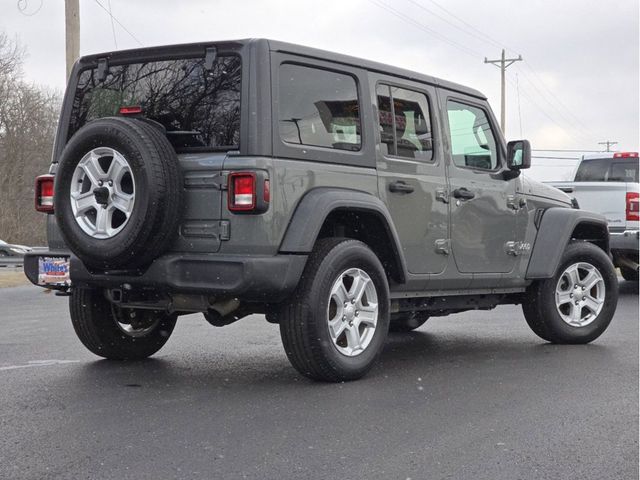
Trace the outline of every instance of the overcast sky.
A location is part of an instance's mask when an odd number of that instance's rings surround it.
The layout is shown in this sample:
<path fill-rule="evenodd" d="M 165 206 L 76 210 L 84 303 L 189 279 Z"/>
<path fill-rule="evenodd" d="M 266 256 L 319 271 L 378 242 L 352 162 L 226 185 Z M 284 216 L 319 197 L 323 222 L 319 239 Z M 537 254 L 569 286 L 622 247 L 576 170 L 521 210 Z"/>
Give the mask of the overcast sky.
<path fill-rule="evenodd" d="M 502 0 L 325 0 L 319 1 L 257 0 L 110 0 L 112 15 L 134 35 L 135 39 L 115 22 L 115 40 L 110 17 L 100 5 L 109 8 L 109 0 L 80 0 L 81 18 L 81 55 L 112 50 L 143 46 L 252 37 L 264 37 L 288 41 L 371 59 L 407 68 L 474 87 L 487 95 L 498 118 L 500 107 L 499 68 L 483 63 L 484 57 L 499 58 L 502 45 L 510 56 L 522 55 L 524 60 L 508 68 L 507 99 L 507 138 L 530 138 L 534 149 L 599 149 L 598 141 L 609 140 L 618 141 L 621 150 L 638 150 L 639 112 L 639 14 L 637 1 L 548 0 L 519 2 Z M 65 83 L 64 0 L 0 0 L 0 29 L 19 38 L 30 53 L 24 67 L 27 80 L 63 89 Z"/>

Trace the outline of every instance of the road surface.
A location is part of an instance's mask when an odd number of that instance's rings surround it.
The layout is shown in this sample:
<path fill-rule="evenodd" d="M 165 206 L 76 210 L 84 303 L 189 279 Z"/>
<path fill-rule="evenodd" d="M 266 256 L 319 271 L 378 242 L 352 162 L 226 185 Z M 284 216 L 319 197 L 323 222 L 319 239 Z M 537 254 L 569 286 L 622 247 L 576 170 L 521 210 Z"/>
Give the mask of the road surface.
<path fill-rule="evenodd" d="M 198 314 L 181 318 L 170 341 L 154 358 L 140 363 L 119 363 L 98 359 L 83 348 L 75 336 L 68 317 L 66 300 L 31 286 L 0 289 L 0 478 L 5 479 L 316 479 L 616 479 L 638 479 L 638 285 L 622 281 L 619 308 L 607 333 L 588 346 L 557 346 L 544 343 L 528 330 L 518 306 L 504 306 L 488 312 L 472 312 L 432 319 L 414 333 L 391 335 L 378 366 L 363 380 L 345 384 L 316 383 L 300 377 L 288 363 L 280 343 L 277 326 L 268 323 L 256 315 L 224 328 L 212 328 Z"/>

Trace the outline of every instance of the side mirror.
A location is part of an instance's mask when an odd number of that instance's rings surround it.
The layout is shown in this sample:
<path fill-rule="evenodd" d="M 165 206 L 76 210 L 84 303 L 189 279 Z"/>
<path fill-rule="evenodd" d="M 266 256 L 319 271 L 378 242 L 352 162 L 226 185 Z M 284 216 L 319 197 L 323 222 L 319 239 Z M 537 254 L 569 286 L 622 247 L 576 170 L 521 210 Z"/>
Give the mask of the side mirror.
<path fill-rule="evenodd" d="M 507 165 L 510 170 L 518 170 L 530 168 L 531 164 L 531 147 L 528 140 L 516 140 L 508 143 L 507 148 Z"/>

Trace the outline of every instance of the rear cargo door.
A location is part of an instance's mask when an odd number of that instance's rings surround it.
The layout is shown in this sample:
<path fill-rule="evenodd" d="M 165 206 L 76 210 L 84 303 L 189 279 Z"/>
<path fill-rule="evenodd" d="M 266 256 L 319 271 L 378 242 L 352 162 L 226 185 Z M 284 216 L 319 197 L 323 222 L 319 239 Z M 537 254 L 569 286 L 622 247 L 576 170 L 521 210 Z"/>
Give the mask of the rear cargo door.
<path fill-rule="evenodd" d="M 118 52 L 102 58 L 82 60 L 78 68 L 75 88 L 70 91 L 62 122 L 61 139 L 70 137 L 87 123 L 98 118 L 125 115 L 151 123 L 163 131 L 177 154 L 182 172 L 185 204 L 180 221 L 179 235 L 170 250 L 176 252 L 213 253 L 219 251 L 221 238 L 225 236 L 225 222 L 221 220 L 221 205 L 225 180 L 221 173 L 224 160 L 229 152 L 238 152 L 240 143 L 241 101 L 243 78 L 243 63 L 238 43 L 217 43 L 144 50 L 138 53 Z"/>

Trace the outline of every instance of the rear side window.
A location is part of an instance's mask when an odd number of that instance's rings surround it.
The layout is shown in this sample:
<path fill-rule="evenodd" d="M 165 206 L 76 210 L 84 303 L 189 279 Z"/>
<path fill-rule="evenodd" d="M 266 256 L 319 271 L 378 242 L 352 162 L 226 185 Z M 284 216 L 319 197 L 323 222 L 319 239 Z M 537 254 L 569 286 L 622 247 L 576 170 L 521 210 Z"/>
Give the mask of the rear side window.
<path fill-rule="evenodd" d="M 377 86 L 377 96 L 379 120 L 379 129 L 383 154 L 429 161 L 433 160 L 433 141 L 429 105 L 429 101 L 425 94 L 410 90 L 383 84 Z"/>
<path fill-rule="evenodd" d="M 612 158 L 604 158 L 602 159 L 595 159 L 583 160 L 580 164 L 574 180 L 580 182 L 599 181 L 606 181 L 609 168 Z"/>
<path fill-rule="evenodd" d="M 497 169 L 498 163 L 497 144 L 487 115 L 483 109 L 455 101 L 449 100 L 447 104 L 450 136 L 453 161 L 456 166 L 490 170 Z"/>
<path fill-rule="evenodd" d="M 342 150 L 356 151 L 361 149 L 361 124 L 356 81 L 352 76 L 347 74 L 286 63 L 280 66 L 278 119 L 280 136 L 285 143 L 323 147 Z"/>
<path fill-rule="evenodd" d="M 167 131 L 167 136 L 176 150 L 203 149 L 236 149 L 239 143 L 240 129 L 241 62 L 240 56 L 219 56 L 211 69 L 206 69 L 202 58 L 144 62 L 110 66 L 107 75 L 103 80 L 99 79 L 97 69 L 89 69 L 81 72 L 75 92 L 69 128 L 69 138 L 88 121 L 104 117 L 118 115 L 122 107 L 140 107 L 142 116 L 162 124 Z"/>

